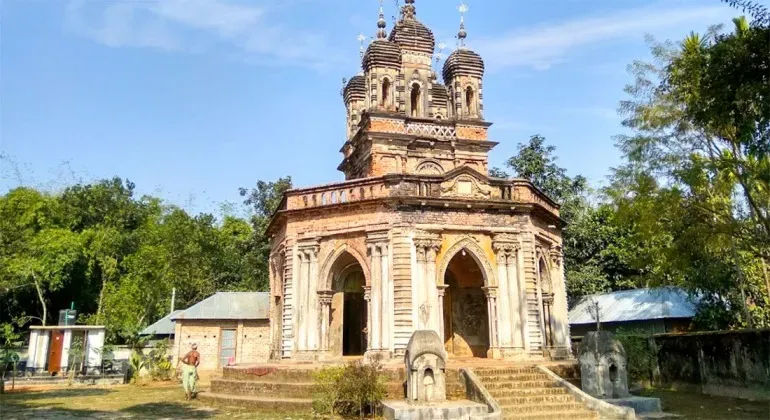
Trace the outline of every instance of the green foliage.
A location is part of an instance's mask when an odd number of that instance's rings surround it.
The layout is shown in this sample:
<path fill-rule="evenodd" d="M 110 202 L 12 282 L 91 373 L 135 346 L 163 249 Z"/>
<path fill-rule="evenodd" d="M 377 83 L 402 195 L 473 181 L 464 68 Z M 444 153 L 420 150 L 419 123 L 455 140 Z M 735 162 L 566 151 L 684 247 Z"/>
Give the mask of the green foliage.
<path fill-rule="evenodd" d="M 657 349 L 648 331 L 619 328 L 614 335 L 621 343 L 626 353 L 627 361 L 627 368 L 630 381 L 651 381 L 653 372 L 657 364 Z"/>
<path fill-rule="evenodd" d="M 260 182 L 247 201 L 256 211 L 252 221 L 228 215 L 219 220 L 210 214 L 194 215 L 152 197 L 136 197 L 134 183 L 114 178 L 93 183 L 71 185 L 58 194 L 50 194 L 30 188 L 17 188 L 0 196 L 0 319 L 14 319 L 25 314 L 46 324 L 54 320 L 58 309 L 69 307 L 73 301 L 83 323 L 106 325 L 108 342 L 126 342 L 144 327 L 168 313 L 172 289 L 177 288 L 176 303 L 178 307 L 187 307 L 218 291 L 266 290 L 268 283 L 268 238 L 263 235 L 269 218 L 291 181 L 287 178 L 274 183 Z"/>
<path fill-rule="evenodd" d="M 749 26 L 743 18 L 736 18 L 734 32 L 722 34 L 717 26 L 703 36 L 691 32 L 680 44 L 652 42 L 653 63 L 637 62 L 630 67 L 636 80 L 625 89 L 630 98 L 620 104 L 626 118 L 624 124 L 633 133 L 616 138 L 627 163 L 614 171 L 611 186 L 605 191 L 615 209 L 617 222 L 628 227 L 629 239 L 640 246 L 627 262 L 650 285 L 669 284 L 682 286 L 701 297 L 700 310 L 696 322 L 705 329 L 770 326 L 769 306 L 770 282 L 765 268 L 770 260 L 770 107 L 766 99 L 770 93 L 770 31 L 766 28 Z"/>
<path fill-rule="evenodd" d="M 140 376 L 142 370 L 147 368 L 150 362 L 150 361 L 141 351 L 137 350 L 133 350 L 130 355 L 129 360 L 129 376 L 132 383 L 138 384 Z"/>
<path fill-rule="evenodd" d="M 68 353 L 69 360 L 68 377 L 68 381 L 69 385 L 72 385 L 76 372 L 82 368 L 83 358 L 85 354 L 84 341 L 82 337 L 74 337 L 71 342 Z"/>
<path fill-rule="evenodd" d="M 156 342 L 149 354 L 149 361 L 148 365 L 152 379 L 158 381 L 167 381 L 171 379 L 171 376 L 174 370 L 169 357 L 168 354 L 169 345 L 168 340 L 162 340 L 157 342 Z"/>
<path fill-rule="evenodd" d="M 339 385 L 345 369 L 343 366 L 332 366 L 315 371 L 313 375 L 315 390 L 313 397 L 313 412 L 319 416 L 335 416 L 340 399 L 340 390 Z"/>
<path fill-rule="evenodd" d="M 345 416 L 352 416 L 356 415 L 362 417 L 369 415 L 374 416 L 380 408 L 381 401 L 386 396 L 385 377 L 382 373 L 382 367 L 377 359 L 368 364 L 359 360 L 347 363 L 344 367 L 325 368 L 313 375 L 317 389 L 313 402 L 313 409 L 318 415 L 327 416 L 338 414 Z"/>

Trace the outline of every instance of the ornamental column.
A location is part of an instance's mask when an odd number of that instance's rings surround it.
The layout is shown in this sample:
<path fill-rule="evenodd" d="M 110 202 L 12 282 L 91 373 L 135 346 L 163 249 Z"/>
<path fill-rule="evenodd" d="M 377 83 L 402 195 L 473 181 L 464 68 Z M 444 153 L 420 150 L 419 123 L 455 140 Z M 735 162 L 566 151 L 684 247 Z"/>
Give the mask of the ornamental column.
<path fill-rule="evenodd" d="M 334 292 L 333 290 L 318 290 L 318 299 L 321 310 L 321 314 L 319 340 L 319 351 L 325 352 L 329 350 L 329 336 L 330 314 L 330 308 Z"/>
<path fill-rule="evenodd" d="M 366 351 L 370 351 L 373 347 L 372 334 L 372 319 L 373 315 L 372 310 L 372 303 L 371 286 L 364 286 L 364 299 L 366 303 L 367 311 L 366 341 L 367 345 Z"/>
<path fill-rule="evenodd" d="M 499 347 L 504 350 L 508 348 L 508 352 L 503 351 L 504 357 L 513 353 L 523 352 L 523 328 L 526 323 L 526 312 L 522 313 L 520 305 L 522 297 L 518 272 L 519 263 L 518 259 L 519 245 L 519 239 L 515 235 L 501 234 L 493 237 L 493 248 L 497 257 L 499 290 L 498 294 L 499 304 L 498 325 Z"/>
<path fill-rule="evenodd" d="M 370 234 L 366 239 L 370 263 L 370 279 L 371 293 L 370 302 L 371 312 L 370 325 L 371 345 L 369 351 L 390 353 L 392 340 L 393 300 L 393 290 L 389 267 L 389 239 L 387 230 Z"/>
<path fill-rule="evenodd" d="M 418 292 L 416 297 L 417 321 L 417 329 L 432 329 L 443 335 L 440 325 L 441 311 L 443 311 L 443 301 L 439 297 L 437 288 L 439 284 L 443 284 L 443 280 L 437 279 L 436 268 L 436 258 L 441 246 L 440 238 L 436 235 L 422 233 L 414 240 L 417 257 L 417 274 L 415 287 Z"/>
<path fill-rule="evenodd" d="M 483 287 L 487 299 L 489 326 L 489 342 L 490 350 L 494 351 L 499 347 L 498 340 L 497 304 L 498 290 L 496 286 Z"/>
<path fill-rule="evenodd" d="M 440 284 L 436 286 L 438 298 L 438 333 L 441 338 L 443 343 L 448 339 L 444 336 L 445 332 L 444 317 L 444 305 L 445 291 L 449 286 L 445 284 Z"/>
<path fill-rule="evenodd" d="M 568 317 L 568 309 L 563 260 L 563 251 L 562 247 L 558 245 L 553 245 L 550 250 L 550 254 L 553 268 L 552 279 L 554 302 L 553 315 L 556 327 L 556 346 L 565 348 L 569 351 L 571 351 Z M 569 357 L 569 354 L 564 355 Z"/>

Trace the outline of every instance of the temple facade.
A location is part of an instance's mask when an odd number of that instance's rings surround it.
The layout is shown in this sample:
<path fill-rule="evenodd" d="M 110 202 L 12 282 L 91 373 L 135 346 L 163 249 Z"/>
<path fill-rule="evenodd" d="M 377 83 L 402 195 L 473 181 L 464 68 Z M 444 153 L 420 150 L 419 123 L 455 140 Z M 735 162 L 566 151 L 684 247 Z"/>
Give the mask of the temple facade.
<path fill-rule="evenodd" d="M 570 357 L 570 346 L 559 206 L 525 179 L 499 179 L 488 176 L 488 153 L 498 144 L 487 137 L 491 123 L 484 119 L 483 92 L 484 62 L 480 56 L 463 45 L 467 34 L 461 23 L 458 48 L 444 61 L 440 79 L 433 67 L 435 42 L 432 31 L 417 19 L 415 0 L 406 0 L 395 27 L 388 33 L 381 8 L 377 34 L 362 56 L 362 72 L 346 82 L 342 94 L 347 115 L 347 138 L 341 149 L 344 182 L 287 191 L 270 225 L 271 357 L 275 360 L 332 360 L 350 356 L 402 357 L 414 330 L 435 330 L 443 341 L 449 358 L 480 357 L 515 360 L 560 359 Z"/>

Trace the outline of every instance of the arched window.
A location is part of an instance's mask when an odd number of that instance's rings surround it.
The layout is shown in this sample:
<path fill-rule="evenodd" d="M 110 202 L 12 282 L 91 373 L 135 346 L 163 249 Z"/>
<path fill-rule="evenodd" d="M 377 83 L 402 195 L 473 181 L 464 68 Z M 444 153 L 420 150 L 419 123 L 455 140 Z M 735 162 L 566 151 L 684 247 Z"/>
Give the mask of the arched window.
<path fill-rule="evenodd" d="M 471 86 L 467 86 L 465 93 L 465 99 L 467 112 L 470 116 L 475 114 L 475 96 L 473 88 Z"/>
<path fill-rule="evenodd" d="M 420 85 L 417 83 L 413 83 L 411 91 L 411 117 L 420 117 L 422 114 L 422 108 L 421 110 L 422 102 L 422 97 Z"/>
<path fill-rule="evenodd" d="M 382 83 L 382 100 L 381 105 L 382 107 L 387 108 L 390 104 L 390 95 L 391 83 L 389 79 L 385 78 Z"/>

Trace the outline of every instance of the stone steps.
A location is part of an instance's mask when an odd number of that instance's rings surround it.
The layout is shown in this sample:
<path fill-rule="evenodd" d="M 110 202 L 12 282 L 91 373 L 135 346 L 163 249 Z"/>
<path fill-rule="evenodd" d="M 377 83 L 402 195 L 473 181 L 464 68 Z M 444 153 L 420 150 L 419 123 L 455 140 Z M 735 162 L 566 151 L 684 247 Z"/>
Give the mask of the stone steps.
<path fill-rule="evenodd" d="M 477 375 L 482 381 L 486 383 L 515 382 L 547 381 L 551 379 L 544 374 L 540 374 L 532 374 L 510 375 L 493 375 L 485 374 Z"/>
<path fill-rule="evenodd" d="M 576 420 L 598 420 L 599 416 L 598 413 L 588 410 L 572 410 L 568 411 L 560 411 L 545 413 L 526 413 L 504 414 L 503 418 L 507 420 L 559 420 L 563 419 Z"/>
<path fill-rule="evenodd" d="M 218 378 L 211 381 L 211 391 L 218 394 L 234 395 L 257 396 L 271 396 L 291 398 L 309 398 L 315 391 L 315 386 L 313 382 L 308 383 L 298 382 L 291 383 L 271 382 L 240 380 L 223 379 Z"/>
<path fill-rule="evenodd" d="M 487 381 L 485 382 L 482 378 L 482 381 L 487 389 L 491 391 L 494 390 L 523 389 L 535 389 L 552 388 L 561 389 L 559 385 L 550 380 L 532 381 L 493 382 Z"/>
<path fill-rule="evenodd" d="M 199 393 L 197 398 L 207 404 L 217 406 L 236 407 L 240 408 L 290 413 L 305 412 L 309 412 L 312 408 L 312 399 L 302 398 L 289 398 L 270 396 L 249 396 L 222 394 L 207 392 Z"/>
<path fill-rule="evenodd" d="M 500 398 L 513 397 L 536 397 L 559 396 L 571 396 L 566 389 L 559 387 L 552 387 L 550 388 L 541 388 L 519 389 L 504 389 L 492 390 L 496 396 Z"/>
<path fill-rule="evenodd" d="M 506 419 L 542 420 L 560 420 L 565 417 L 571 420 L 598 419 L 598 413 L 588 409 L 556 381 L 535 367 L 522 367 L 518 368 L 492 369 L 479 369 L 475 371 L 484 386 L 500 406 Z"/>

